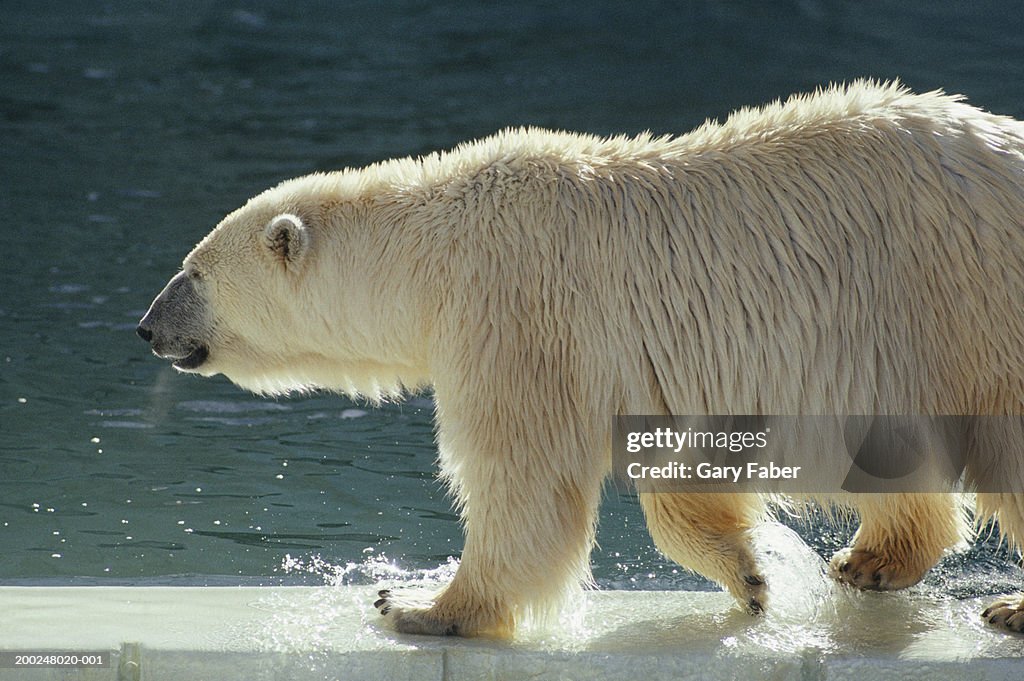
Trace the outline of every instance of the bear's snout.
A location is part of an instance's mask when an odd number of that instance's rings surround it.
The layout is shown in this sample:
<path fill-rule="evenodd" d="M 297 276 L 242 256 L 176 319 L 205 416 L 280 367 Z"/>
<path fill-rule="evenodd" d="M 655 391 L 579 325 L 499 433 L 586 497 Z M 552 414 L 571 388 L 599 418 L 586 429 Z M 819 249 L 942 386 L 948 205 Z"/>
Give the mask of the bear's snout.
<path fill-rule="evenodd" d="M 187 371 L 194 370 L 206 362 L 209 356 L 209 328 L 204 301 L 189 278 L 182 272 L 175 276 L 153 302 L 136 329 L 137 335 L 151 345 L 153 351 L 157 356 L 172 361 L 176 368 Z"/>

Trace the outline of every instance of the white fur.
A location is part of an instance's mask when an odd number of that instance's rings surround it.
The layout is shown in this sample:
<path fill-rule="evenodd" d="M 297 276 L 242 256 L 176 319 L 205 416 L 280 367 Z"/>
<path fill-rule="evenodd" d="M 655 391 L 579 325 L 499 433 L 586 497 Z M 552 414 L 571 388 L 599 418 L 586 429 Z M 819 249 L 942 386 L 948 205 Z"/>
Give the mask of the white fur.
<path fill-rule="evenodd" d="M 979 110 L 941 92 L 914 95 L 897 84 L 859 82 L 736 113 L 680 137 L 601 138 L 535 129 L 508 130 L 449 152 L 283 182 L 230 215 L 185 261 L 204 272 L 205 294 L 217 325 L 205 374 L 221 372 L 241 385 L 267 394 L 321 387 L 380 399 L 431 384 L 435 389 L 441 466 L 465 521 L 466 545 L 456 580 L 428 609 L 394 606 L 389 615 L 403 631 L 505 634 L 530 609 L 549 610 L 587 576 L 601 483 L 610 469 L 610 427 L 613 414 L 717 413 L 818 414 L 1022 414 L 1024 408 L 1024 124 Z M 765 601 L 746 536 L 763 508 L 753 496 L 733 495 L 707 500 L 644 493 L 643 505 L 658 545 L 672 557 L 722 582 L 746 605 Z M 852 548 L 893 569 L 892 584 L 915 581 L 965 530 L 956 504 L 910 498 L 831 500 L 862 506 L 865 524 Z M 298 268 L 280 268 L 257 236 L 280 213 L 295 214 L 309 232 L 310 250 Z M 1016 447 L 982 454 L 1000 474 L 1024 483 L 1024 459 Z M 990 498 L 986 513 L 1012 514 L 1013 542 L 1023 541 L 1020 497 Z"/>

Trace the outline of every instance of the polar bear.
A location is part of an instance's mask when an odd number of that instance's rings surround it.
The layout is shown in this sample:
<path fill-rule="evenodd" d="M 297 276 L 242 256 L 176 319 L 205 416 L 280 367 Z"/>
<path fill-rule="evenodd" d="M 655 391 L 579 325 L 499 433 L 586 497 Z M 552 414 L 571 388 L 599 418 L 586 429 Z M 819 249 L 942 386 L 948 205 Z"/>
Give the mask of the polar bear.
<path fill-rule="evenodd" d="M 977 494 L 977 518 L 995 517 L 1012 545 L 1024 543 L 1024 458 L 1021 454 L 1024 372 L 1024 124 L 982 111 L 941 92 L 915 95 L 899 84 L 861 81 L 734 113 L 723 123 L 709 122 L 683 137 L 599 137 L 534 129 L 511 129 L 443 153 L 285 181 L 228 215 L 189 255 L 141 321 L 137 332 L 180 371 L 217 375 L 262 394 L 321 388 L 381 400 L 430 386 L 434 391 L 441 471 L 464 521 L 465 547 L 452 583 L 422 604 L 384 590 L 376 606 L 399 632 L 509 636 L 523 616 L 557 610 L 575 585 L 586 584 L 602 483 L 611 470 L 611 420 L 618 414 L 939 414 L 1007 416 L 992 427 L 968 428 L 966 483 L 985 477 L 1012 482 L 1007 490 Z M 836 495 L 822 501 L 854 507 L 862 522 L 850 547 L 832 559 L 833 575 L 856 588 L 897 589 L 913 584 L 970 530 L 954 494 Z M 640 487 L 641 504 L 654 542 L 669 558 L 718 582 L 753 614 L 767 607 L 767 586 L 752 551 L 750 532 L 765 510 L 759 495 L 662 493 Z M 998 627 L 1024 631 L 1024 602 L 1015 596 L 994 604 L 983 615 Z"/>

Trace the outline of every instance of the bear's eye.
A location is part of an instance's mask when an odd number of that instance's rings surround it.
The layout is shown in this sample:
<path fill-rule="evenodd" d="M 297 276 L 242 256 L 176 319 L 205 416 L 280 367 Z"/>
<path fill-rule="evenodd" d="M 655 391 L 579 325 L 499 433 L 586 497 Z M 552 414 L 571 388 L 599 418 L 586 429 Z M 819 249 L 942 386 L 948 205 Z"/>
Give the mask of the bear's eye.
<path fill-rule="evenodd" d="M 203 275 L 198 269 L 194 268 L 190 268 L 188 272 L 188 277 L 194 281 L 199 281 L 203 279 Z"/>

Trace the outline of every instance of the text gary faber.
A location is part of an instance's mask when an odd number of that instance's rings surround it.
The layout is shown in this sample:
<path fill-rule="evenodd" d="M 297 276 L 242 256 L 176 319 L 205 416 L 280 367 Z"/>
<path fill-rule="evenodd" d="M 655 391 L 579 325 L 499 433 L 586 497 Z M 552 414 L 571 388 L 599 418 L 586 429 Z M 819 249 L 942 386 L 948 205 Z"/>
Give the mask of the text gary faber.
<path fill-rule="evenodd" d="M 695 465 L 678 462 L 671 462 L 658 466 L 648 466 L 634 461 L 627 466 L 627 475 L 632 479 L 660 479 L 730 481 L 737 484 L 742 480 L 766 480 L 789 479 L 794 480 L 798 478 L 802 466 L 779 466 L 772 462 L 763 463 L 752 462 L 742 465 L 716 465 L 704 462 Z"/>

